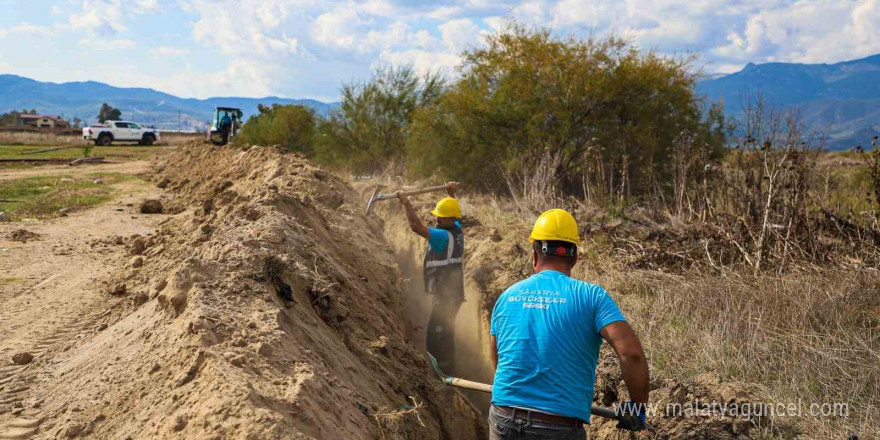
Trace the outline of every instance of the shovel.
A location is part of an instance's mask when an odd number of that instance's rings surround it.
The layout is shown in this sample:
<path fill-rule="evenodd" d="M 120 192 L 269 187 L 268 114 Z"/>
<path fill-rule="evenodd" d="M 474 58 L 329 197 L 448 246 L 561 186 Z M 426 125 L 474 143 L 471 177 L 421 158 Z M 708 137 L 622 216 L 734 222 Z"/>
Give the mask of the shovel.
<path fill-rule="evenodd" d="M 379 192 L 382 187 L 380 184 L 373 193 L 367 205 L 366 212 L 367 216 L 371 213 L 374 202 L 384 200 L 393 199 L 398 197 L 396 193 L 384 194 L 379 194 Z M 445 190 L 446 188 L 445 184 L 440 186 L 436 186 L 405 192 L 406 196 L 410 196 Z"/>
<path fill-rule="evenodd" d="M 428 352 L 429 358 L 435 371 L 441 379 L 443 383 L 450 386 L 474 390 L 488 393 L 492 393 L 492 385 L 471 381 L 459 378 L 445 376 L 441 370 L 435 357 Z M 621 416 L 617 414 L 615 410 L 611 408 L 595 405 L 591 405 L 591 414 L 601 417 L 614 420 L 620 420 Z"/>

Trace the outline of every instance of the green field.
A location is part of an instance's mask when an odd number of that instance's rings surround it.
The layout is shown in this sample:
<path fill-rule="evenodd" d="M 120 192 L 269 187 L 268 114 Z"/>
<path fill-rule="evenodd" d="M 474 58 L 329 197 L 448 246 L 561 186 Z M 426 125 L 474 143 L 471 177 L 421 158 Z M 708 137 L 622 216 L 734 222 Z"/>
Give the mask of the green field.
<path fill-rule="evenodd" d="M 79 147 L 33 154 L 23 154 L 23 153 L 53 148 L 49 146 L 0 145 L 0 159 L 67 159 L 72 160 L 83 157 L 83 149 Z M 122 160 L 126 161 L 133 160 L 148 159 L 156 154 L 173 147 L 163 146 L 153 146 L 121 145 L 105 147 L 96 146 L 92 148 L 90 155 L 94 157 L 104 157 L 108 160 Z M 10 165 L 10 163 L 0 163 L 0 166 Z"/>
<path fill-rule="evenodd" d="M 14 220 L 20 220 L 26 218 L 44 218 L 56 216 L 61 208 L 65 208 L 71 211 L 106 202 L 112 198 L 114 191 L 110 184 L 137 178 L 133 176 L 115 173 L 93 173 L 83 177 L 61 176 L 40 176 L 5 182 L 0 182 L 0 212 L 5 212 Z M 95 183 L 95 179 L 101 179 L 102 183 Z"/>

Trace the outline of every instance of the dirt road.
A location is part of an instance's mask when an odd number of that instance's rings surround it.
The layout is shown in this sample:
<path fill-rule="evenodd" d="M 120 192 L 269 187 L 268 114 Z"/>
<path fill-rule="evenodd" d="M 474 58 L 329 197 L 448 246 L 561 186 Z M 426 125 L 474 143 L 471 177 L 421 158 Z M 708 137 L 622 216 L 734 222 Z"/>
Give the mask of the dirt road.
<path fill-rule="evenodd" d="M 123 246 L 115 244 L 117 236 L 145 235 L 154 231 L 166 215 L 142 215 L 136 211 L 142 199 L 159 197 L 155 187 L 140 180 L 128 180 L 115 185 L 117 196 L 112 202 L 64 217 L 43 221 L 36 220 L 18 223 L 0 223 L 0 347 L 0 439 L 26 439 L 38 430 L 41 420 L 40 407 L 42 402 L 52 397 L 39 394 L 39 383 L 53 374 L 56 366 L 63 362 L 66 351 L 100 331 L 102 316 L 120 300 L 107 294 L 108 287 L 100 282 L 121 259 L 129 258 Z M 149 163 L 143 161 L 102 166 L 29 169 L 3 172 L 1 179 L 14 179 L 50 173 L 79 174 L 98 172 L 120 172 L 135 174 L 144 171 Z M 39 238 L 22 243 L 10 239 L 10 233 L 21 229 L 37 234 Z M 27 352 L 35 358 L 29 363 L 19 366 L 12 361 L 13 355 Z"/>

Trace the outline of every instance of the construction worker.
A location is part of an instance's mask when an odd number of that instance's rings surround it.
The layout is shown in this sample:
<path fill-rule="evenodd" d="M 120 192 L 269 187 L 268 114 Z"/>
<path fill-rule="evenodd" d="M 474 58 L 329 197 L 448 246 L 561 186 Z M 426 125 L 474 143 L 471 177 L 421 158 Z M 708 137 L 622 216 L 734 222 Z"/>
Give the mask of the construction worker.
<path fill-rule="evenodd" d="M 530 237 L 534 275 L 511 286 L 498 298 L 491 317 L 490 344 L 496 369 L 489 418 L 490 439 L 585 439 L 583 425 L 589 422 L 600 348 L 603 339 L 608 341 L 617 354 L 631 400 L 617 409 L 627 414 L 618 423 L 617 428 L 639 431 L 645 427 L 645 410 L 649 389 L 649 371 L 643 350 L 637 337 L 608 293 L 600 286 L 571 278 L 571 271 L 578 260 L 579 233 L 576 221 L 567 211 L 552 209 L 541 214 L 534 226 Z"/>
<path fill-rule="evenodd" d="M 442 370 L 452 372 L 455 368 L 455 318 L 464 299 L 464 286 L 462 264 L 464 252 L 464 236 L 460 222 L 461 212 L 459 203 L 454 197 L 459 182 L 448 182 L 446 185 L 447 197 L 439 201 L 430 213 L 436 217 L 436 228 L 426 227 L 419 218 L 405 192 L 398 190 L 397 195 L 404 207 L 409 225 L 412 231 L 428 240 L 428 246 L 424 260 L 424 280 L 426 292 L 432 296 L 433 305 L 428 324 L 426 339 L 427 351 L 436 357 Z"/>
<path fill-rule="evenodd" d="M 224 115 L 221 119 L 220 124 L 220 130 L 228 131 L 231 127 L 232 121 L 229 114 L 228 113 L 224 113 Z"/>

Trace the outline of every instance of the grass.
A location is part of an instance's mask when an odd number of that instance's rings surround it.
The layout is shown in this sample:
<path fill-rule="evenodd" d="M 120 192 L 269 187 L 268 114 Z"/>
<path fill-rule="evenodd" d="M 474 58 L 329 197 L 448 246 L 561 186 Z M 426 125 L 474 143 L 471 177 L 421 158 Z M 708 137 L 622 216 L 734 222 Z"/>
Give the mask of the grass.
<path fill-rule="evenodd" d="M 105 147 L 95 146 L 92 150 L 91 155 L 95 157 L 104 157 L 110 160 L 136 160 L 147 159 L 156 154 L 164 151 L 168 147 L 156 146 L 149 147 L 132 145 L 121 145 Z M 72 148 L 41 153 L 24 155 L 23 153 L 49 148 L 52 147 L 40 146 L 0 145 L 0 159 L 24 158 L 37 159 L 47 158 L 68 159 L 72 160 L 83 157 L 83 152 L 81 148 Z"/>
<path fill-rule="evenodd" d="M 600 276 L 583 266 L 575 277 L 601 281 L 614 295 L 641 337 L 649 356 L 653 376 L 688 380 L 710 371 L 728 382 L 758 384 L 770 402 L 846 403 L 850 413 L 850 418 L 803 417 L 796 422 L 807 438 L 845 438 L 849 431 L 859 432 L 864 438 L 880 438 L 880 428 L 870 422 L 880 416 L 880 340 L 880 277 L 875 271 L 849 272 L 829 271 L 817 274 L 794 274 L 782 276 L 710 276 L 694 273 L 683 276 L 665 275 L 654 272 L 610 272 Z"/>
<path fill-rule="evenodd" d="M 0 183 L 0 212 L 5 212 L 14 220 L 20 220 L 26 218 L 46 218 L 56 216 L 61 208 L 66 208 L 72 211 L 103 203 L 111 199 L 114 191 L 109 185 L 126 180 L 136 179 L 132 176 L 113 173 L 93 173 L 85 177 L 75 178 L 68 176 L 34 177 Z M 103 180 L 102 184 L 93 183 L 96 178 Z"/>
<path fill-rule="evenodd" d="M 816 268 L 812 271 L 783 274 L 763 273 L 756 275 L 749 271 L 726 270 L 723 274 L 693 270 L 677 274 L 643 270 L 628 270 L 620 256 L 605 241 L 602 234 L 588 232 L 582 238 L 582 260 L 575 268 L 573 277 L 602 285 L 611 293 L 639 335 L 648 355 L 652 377 L 686 381 L 710 372 L 727 382 L 757 385 L 769 403 L 847 403 L 850 417 L 842 418 L 805 416 L 777 422 L 794 423 L 804 439 L 847 438 L 850 432 L 858 433 L 861 438 L 880 438 L 880 367 L 880 270 L 873 268 L 846 270 Z M 472 196 L 464 199 L 468 214 L 476 217 L 480 224 L 499 230 L 505 242 L 514 241 L 526 248 L 528 234 L 535 216 L 521 211 L 507 199 Z M 528 258 L 499 258 L 505 274 L 495 274 L 500 279 L 519 280 L 521 274 L 532 273 Z M 597 224 L 584 207 L 578 214 L 583 226 Z M 786 433 L 770 431 L 765 438 L 786 438 Z M 481 255 L 498 255 L 498 251 L 480 250 Z M 505 287 L 490 285 L 495 296 Z M 841 193 L 839 186 L 831 194 Z"/>

